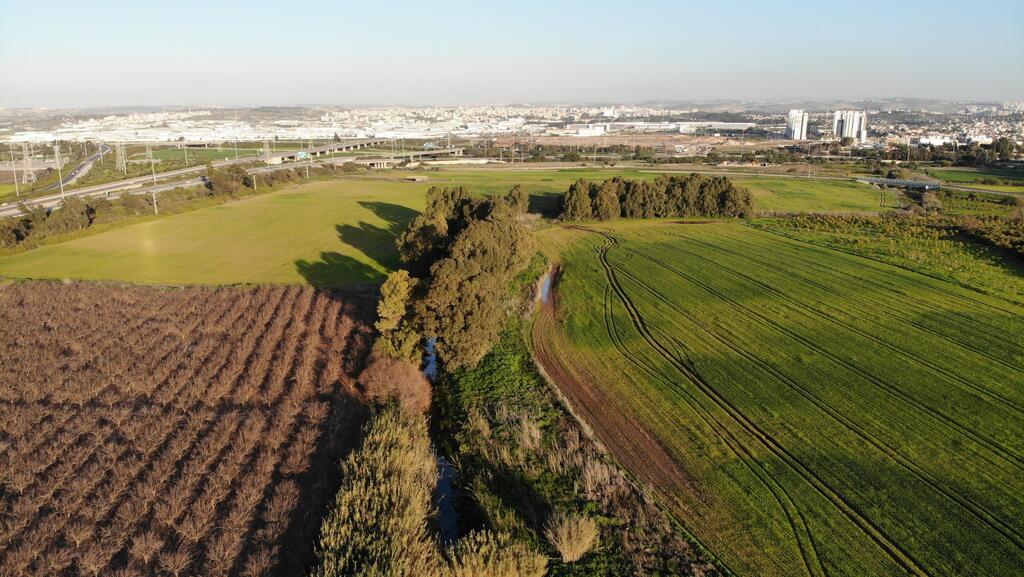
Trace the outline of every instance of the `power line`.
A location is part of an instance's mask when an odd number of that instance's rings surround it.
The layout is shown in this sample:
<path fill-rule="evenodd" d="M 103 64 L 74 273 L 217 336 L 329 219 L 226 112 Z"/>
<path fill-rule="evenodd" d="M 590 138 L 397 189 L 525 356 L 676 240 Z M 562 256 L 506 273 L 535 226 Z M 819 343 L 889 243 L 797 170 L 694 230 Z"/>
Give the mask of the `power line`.
<path fill-rule="evenodd" d="M 55 158 L 57 166 L 58 176 L 58 180 L 60 188 L 62 202 L 64 200 L 65 196 L 63 180 L 61 167 L 60 152 L 60 146 L 59 141 L 55 141 Z"/>
<path fill-rule="evenodd" d="M 147 143 L 146 150 L 150 161 L 152 178 L 154 187 L 150 189 L 152 202 L 153 203 L 154 213 L 157 217 L 159 215 L 158 206 L 155 191 L 156 180 L 155 175 L 155 165 L 152 153 L 152 147 Z"/>
<path fill-rule="evenodd" d="M 11 168 L 15 185 L 16 197 L 20 197 L 17 174 L 15 164 L 15 159 L 13 149 L 13 144 L 9 142 L 9 148 L 11 159 Z"/>

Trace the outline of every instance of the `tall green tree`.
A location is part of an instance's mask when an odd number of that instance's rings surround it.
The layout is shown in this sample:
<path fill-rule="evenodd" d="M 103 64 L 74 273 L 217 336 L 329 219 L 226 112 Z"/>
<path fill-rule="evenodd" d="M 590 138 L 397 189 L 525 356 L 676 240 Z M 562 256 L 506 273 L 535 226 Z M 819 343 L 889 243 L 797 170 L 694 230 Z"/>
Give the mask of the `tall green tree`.
<path fill-rule="evenodd" d="M 994 141 L 993 146 L 992 144 L 993 152 L 1002 160 L 1009 160 L 1012 156 L 1016 144 L 1007 137 L 1000 137 Z"/>
<path fill-rule="evenodd" d="M 593 200 L 593 216 L 599 220 L 610 220 L 620 217 L 621 209 L 619 199 L 619 186 L 611 180 L 607 180 L 599 186 Z"/>
<path fill-rule="evenodd" d="M 410 305 L 417 279 L 411 277 L 406 270 L 400 269 L 389 274 L 381 288 L 381 296 L 377 307 L 378 317 L 375 327 L 379 333 L 375 346 L 386 355 L 398 359 L 415 360 L 417 346 L 421 340 L 410 319 Z"/>
<path fill-rule="evenodd" d="M 521 185 L 518 184 L 514 186 L 506 197 L 506 200 L 515 211 L 521 214 L 526 213 L 529 207 L 529 192 Z"/>
<path fill-rule="evenodd" d="M 576 221 L 585 220 L 589 220 L 593 218 L 593 214 L 591 198 L 591 183 L 583 179 L 581 179 L 571 185 L 565 196 L 562 215 L 563 220 L 571 220 Z"/>
<path fill-rule="evenodd" d="M 485 219 L 472 221 L 456 238 L 450 248 L 450 255 L 436 262 L 431 268 L 427 293 L 416 303 L 416 314 L 425 336 L 434 338 L 438 357 L 450 368 L 475 366 L 497 339 L 507 317 L 505 294 L 515 275 L 525 268 L 534 251 L 532 239 L 525 227 L 518 221 L 512 208 L 503 203 L 492 206 L 492 211 Z"/>
<path fill-rule="evenodd" d="M 471 220 L 487 214 L 491 203 L 488 199 L 474 198 L 462 187 L 448 188 L 432 187 L 428 190 L 426 206 L 423 212 L 413 220 L 404 232 L 397 238 L 396 242 L 402 261 L 407 264 L 414 275 L 419 277 L 428 273 L 430 265 L 446 255 L 448 244 Z"/>

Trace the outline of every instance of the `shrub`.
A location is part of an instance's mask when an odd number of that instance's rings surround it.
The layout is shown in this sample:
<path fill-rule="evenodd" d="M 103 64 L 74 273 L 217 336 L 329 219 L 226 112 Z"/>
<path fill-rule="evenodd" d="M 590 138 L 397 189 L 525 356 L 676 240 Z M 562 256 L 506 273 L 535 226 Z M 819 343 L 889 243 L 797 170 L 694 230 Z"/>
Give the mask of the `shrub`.
<path fill-rule="evenodd" d="M 545 574 L 547 561 L 545 557 L 534 550 L 524 543 L 515 541 L 503 534 L 496 534 L 489 532 L 472 532 L 459 540 L 450 553 L 449 577 L 541 577 Z"/>
<path fill-rule="evenodd" d="M 580 515 L 572 515 L 559 513 L 549 521 L 545 534 L 548 540 L 559 552 L 564 563 L 571 563 L 580 559 L 593 547 L 599 536 L 599 529 L 596 522 L 592 518 Z"/>
<path fill-rule="evenodd" d="M 382 403 L 397 401 L 400 406 L 411 414 L 423 414 L 429 410 L 432 396 L 432 389 L 429 382 L 416 365 L 407 361 L 376 353 L 371 356 L 367 366 L 360 375 L 358 380 L 366 399 Z"/>
<path fill-rule="evenodd" d="M 317 577 L 360 575 L 389 575 L 402 576 L 439 575 L 443 566 L 437 546 L 429 535 L 428 520 L 433 514 L 431 499 L 438 477 L 436 462 L 430 445 L 425 418 L 388 407 L 377 415 L 369 425 L 361 448 L 351 454 L 341 466 L 342 485 L 331 511 L 322 526 L 317 552 L 319 563 L 313 575 Z"/>

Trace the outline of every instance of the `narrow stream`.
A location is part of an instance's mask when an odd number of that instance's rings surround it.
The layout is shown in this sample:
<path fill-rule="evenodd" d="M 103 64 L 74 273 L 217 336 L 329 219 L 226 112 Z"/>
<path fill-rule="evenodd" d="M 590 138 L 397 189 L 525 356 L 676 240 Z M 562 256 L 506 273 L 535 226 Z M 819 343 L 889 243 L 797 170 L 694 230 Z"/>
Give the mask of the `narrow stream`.
<path fill-rule="evenodd" d="M 423 372 L 426 377 L 432 382 L 437 378 L 437 360 L 435 348 L 435 340 L 431 338 L 425 342 L 424 367 Z"/>
<path fill-rule="evenodd" d="M 552 270 L 549 269 L 543 276 L 540 282 L 539 299 L 542 304 L 547 304 L 554 274 L 553 276 Z"/>
<path fill-rule="evenodd" d="M 458 517 L 454 505 L 455 493 L 454 484 L 456 476 L 455 467 L 443 456 L 437 459 L 439 480 L 434 493 L 435 503 L 438 509 L 438 517 L 437 521 L 440 540 L 443 545 L 452 545 L 459 537 Z"/>
<path fill-rule="evenodd" d="M 439 535 L 442 544 L 447 545 L 454 543 L 459 536 L 458 517 L 454 504 L 455 496 L 455 480 L 457 473 L 453 465 L 443 456 L 439 456 L 437 460 L 439 479 L 434 491 L 434 502 L 438 512 L 437 520 Z M 438 370 L 434 339 L 428 339 L 425 345 L 424 366 L 423 373 L 432 382 L 436 380 Z"/>

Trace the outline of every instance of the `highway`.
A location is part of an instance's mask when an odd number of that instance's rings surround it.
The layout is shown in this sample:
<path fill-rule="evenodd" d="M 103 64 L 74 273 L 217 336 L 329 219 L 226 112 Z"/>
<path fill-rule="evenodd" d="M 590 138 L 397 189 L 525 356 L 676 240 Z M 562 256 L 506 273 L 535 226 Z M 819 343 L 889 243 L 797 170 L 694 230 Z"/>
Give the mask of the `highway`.
<path fill-rule="evenodd" d="M 63 176 L 63 185 L 67 187 L 79 178 L 83 176 L 90 170 L 94 163 L 112 150 L 109 146 L 101 143 L 99 151 L 89 156 L 68 173 Z M 61 182 L 56 182 L 39 190 L 44 192 L 59 188 Z"/>
<path fill-rule="evenodd" d="M 168 190 L 179 187 L 195 186 L 204 184 L 205 180 L 199 177 L 160 183 L 160 181 L 197 174 L 205 170 L 205 166 L 195 166 L 156 174 L 157 185 L 145 186 L 153 182 L 153 176 L 144 176 L 64 192 L 66 196 L 87 197 L 105 195 L 111 198 L 115 198 L 123 194 L 146 194 Z M 749 172 L 688 169 L 648 170 L 639 172 L 664 173 L 699 173 L 712 175 L 757 177 L 762 176 L 795 179 L 854 181 L 852 177 L 813 175 L 754 173 Z M 296 169 L 333 163 L 339 163 L 349 160 L 367 162 L 365 157 L 333 157 L 320 160 L 312 160 L 254 168 L 249 170 L 249 174 L 262 174 L 281 170 Z M 59 193 L 23 201 L 30 207 L 54 208 L 61 204 L 62 198 Z M 942 183 L 943 188 L 1013 197 L 1021 197 L 1019 193 L 992 191 L 959 186 Z M 0 218 L 20 215 L 21 211 L 17 202 L 0 203 Z M 256 161 L 252 157 L 213 162 L 215 167 Z M 504 170 L 543 170 L 551 167 L 505 167 Z"/>
<path fill-rule="evenodd" d="M 101 195 L 142 187 L 154 180 L 152 176 L 144 176 L 72 190 L 66 190 L 63 196 L 59 193 L 28 199 L 20 203 L 10 202 L 0 205 L 0 217 L 20 214 L 19 204 L 24 204 L 30 207 L 38 207 L 49 208 L 59 205 L 65 197 L 85 197 Z M 200 165 L 156 174 L 156 181 L 160 181 L 199 173 L 205 170 L 205 166 Z M 236 163 L 232 160 L 213 163 L 217 166 Z"/>
<path fill-rule="evenodd" d="M 157 193 L 176 188 L 204 185 L 206 181 L 202 176 L 159 183 L 175 177 L 186 176 L 205 170 L 205 166 L 200 166 L 157 174 L 158 185 L 145 186 L 153 181 L 152 176 L 141 177 L 65 192 L 66 197 L 83 197 L 106 196 L 110 198 L 116 198 L 124 194 L 144 194 Z M 263 174 L 276 171 L 301 168 L 325 164 L 335 159 L 317 161 L 308 161 L 256 168 L 249 170 L 249 174 Z M 59 193 L 29 200 L 24 203 L 32 207 L 40 207 L 48 209 L 59 207 L 63 200 Z M 19 203 L 6 203 L 0 206 L 0 218 L 21 215 Z M 214 167 L 254 160 L 251 158 L 245 159 L 215 162 Z"/>
<path fill-rule="evenodd" d="M 154 176 L 142 176 L 71 190 L 65 190 L 63 195 L 57 193 L 25 200 L 0 204 L 0 217 L 21 215 L 20 204 L 32 207 L 52 208 L 60 205 L 64 198 L 69 197 L 117 196 L 125 192 L 137 193 L 156 192 L 180 186 L 188 186 L 201 183 L 201 179 L 178 181 L 172 183 L 160 182 L 203 173 L 205 165 L 200 165 L 158 173 Z M 366 157 L 330 157 L 319 161 L 313 160 L 287 163 L 251 169 L 250 172 L 256 174 L 286 169 L 296 169 L 325 163 L 349 160 L 364 163 L 370 162 Z M 351 139 L 311 149 L 306 151 L 338 150 L 350 147 L 360 147 L 387 141 L 383 139 Z M 244 157 L 212 162 L 214 167 L 257 162 L 264 159 L 260 157 Z M 69 174 L 65 181 L 65 186 L 75 178 L 80 177 L 92 165 L 88 158 Z M 449 153 L 463 149 L 441 149 L 443 150 L 412 153 L 405 153 L 405 156 L 416 155 L 422 156 Z M 93 163 L 100 158 L 98 153 L 90 157 Z M 104 153 L 109 152 L 110 148 L 105 146 Z M 395 160 L 392 156 L 384 160 Z"/>
<path fill-rule="evenodd" d="M 144 188 L 146 184 L 154 184 L 154 178 L 152 175 L 136 177 L 72 190 L 65 190 L 64 197 L 88 197 L 104 195 L 118 196 L 114 193 L 137 189 L 136 192 L 148 192 L 154 189 L 158 191 L 184 185 L 176 181 L 170 186 L 157 185 Z M 63 199 L 60 193 L 37 197 L 19 202 L 8 202 L 0 205 L 0 217 L 17 215 L 21 213 L 18 205 L 22 203 L 30 207 L 36 207 L 51 208 L 60 204 Z M 205 165 L 201 165 L 157 173 L 155 179 L 158 182 L 201 173 L 206 169 Z M 251 163 L 259 159 L 252 157 L 242 158 L 212 162 L 214 167 L 220 167 L 235 164 Z M 293 168 L 306 165 L 303 163 L 290 163 L 279 168 Z M 202 182 L 199 178 L 194 180 Z"/>

